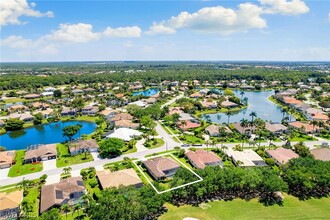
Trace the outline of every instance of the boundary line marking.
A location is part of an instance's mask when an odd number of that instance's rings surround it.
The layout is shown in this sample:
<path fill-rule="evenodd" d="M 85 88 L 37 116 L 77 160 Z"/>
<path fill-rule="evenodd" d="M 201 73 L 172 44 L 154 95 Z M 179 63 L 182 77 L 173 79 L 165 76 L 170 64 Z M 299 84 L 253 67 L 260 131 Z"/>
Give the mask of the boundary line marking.
<path fill-rule="evenodd" d="M 184 187 L 190 185 L 203 181 L 203 178 L 201 177 L 191 169 L 174 156 L 172 153 L 163 153 L 165 154 L 157 155 L 146 158 L 135 160 L 132 161 L 133 163 L 137 168 L 152 187 L 158 194 L 160 194 Z M 137 162 L 154 158 L 163 156 L 167 156 L 167 155 L 171 156 L 174 160 L 176 160 L 179 164 L 192 173 L 198 178 L 198 180 L 188 183 L 165 190 L 161 191 L 158 191 L 157 189 L 145 174 L 142 170 L 136 163 Z"/>

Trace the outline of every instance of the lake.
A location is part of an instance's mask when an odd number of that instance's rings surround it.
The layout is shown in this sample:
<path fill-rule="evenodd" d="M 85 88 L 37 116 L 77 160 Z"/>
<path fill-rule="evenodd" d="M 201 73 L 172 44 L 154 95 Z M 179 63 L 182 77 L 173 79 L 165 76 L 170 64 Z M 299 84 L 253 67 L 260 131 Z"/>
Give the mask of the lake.
<path fill-rule="evenodd" d="M 150 96 L 152 96 L 158 93 L 159 91 L 159 89 L 157 88 L 150 88 L 147 90 L 135 92 L 133 92 L 133 96 L 141 95 L 149 97 Z"/>
<path fill-rule="evenodd" d="M 82 121 L 67 121 L 63 122 L 59 122 L 55 122 L 51 123 L 32 127 L 21 130 L 10 132 L 5 133 L 7 134 L 0 135 L 0 145 L 6 147 L 7 150 L 13 150 L 26 149 L 28 145 L 35 144 L 46 144 L 63 142 L 67 139 L 63 137 L 62 128 L 67 126 L 81 124 L 82 126 L 80 130 L 73 138 L 79 138 L 83 134 L 89 134 L 93 132 L 96 128 L 96 124 L 92 122 Z"/>
<path fill-rule="evenodd" d="M 281 108 L 272 102 L 268 100 L 268 97 L 274 94 L 274 91 L 258 91 L 252 92 L 248 91 L 244 91 L 245 93 L 244 97 L 248 97 L 248 107 L 238 112 L 232 112 L 232 115 L 230 117 L 230 123 L 236 122 L 240 122 L 240 120 L 244 118 L 250 120 L 251 120 L 251 116 L 249 116 L 251 112 L 255 111 L 258 117 L 266 121 L 273 122 L 281 122 L 283 115 L 281 112 Z M 216 113 L 214 114 L 209 114 L 211 121 L 217 123 L 228 123 L 228 116 L 224 113 Z M 241 98 L 240 91 L 236 90 L 234 92 L 236 96 Z M 202 118 L 205 119 L 205 117 L 203 114 Z M 292 116 L 292 120 L 294 119 Z"/>

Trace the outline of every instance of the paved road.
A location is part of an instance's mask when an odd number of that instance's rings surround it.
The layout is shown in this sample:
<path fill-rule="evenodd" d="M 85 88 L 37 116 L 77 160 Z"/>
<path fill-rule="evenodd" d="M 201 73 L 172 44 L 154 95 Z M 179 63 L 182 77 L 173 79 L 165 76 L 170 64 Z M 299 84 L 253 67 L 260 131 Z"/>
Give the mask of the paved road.
<path fill-rule="evenodd" d="M 165 143 L 164 145 L 158 148 L 151 149 L 145 150 L 140 149 L 140 151 L 133 153 L 122 155 L 118 157 L 110 159 L 105 159 L 97 160 L 85 163 L 70 166 L 72 169 L 71 173 L 76 175 L 83 169 L 91 167 L 96 167 L 100 168 L 104 165 L 108 163 L 121 161 L 125 157 L 142 159 L 147 155 L 173 149 L 177 146 L 180 146 L 181 144 L 176 142 L 172 139 L 172 135 L 169 135 L 159 123 L 157 122 L 156 130 L 158 134 L 162 137 Z M 39 178 L 44 174 L 46 174 L 49 176 L 59 176 L 63 172 L 63 168 L 52 168 L 54 169 L 44 170 L 40 172 L 26 175 L 12 178 L 7 177 L 3 179 L 3 174 L 1 174 L 0 185 L 1 186 L 18 183 L 23 180 L 23 178 L 31 180 Z M 313 148 L 314 145 L 321 145 L 322 142 L 328 142 L 330 145 L 330 141 L 310 141 L 305 143 L 309 148 Z M 177 99 L 181 97 L 177 95 L 177 97 L 164 104 L 165 105 L 173 103 Z M 229 144 L 225 144 L 228 148 L 232 148 L 239 143 L 231 143 Z M 280 146 L 284 144 L 283 142 L 274 142 L 275 145 Z M 205 148 L 206 146 L 204 145 L 199 147 Z M 220 143 L 218 145 L 214 147 L 220 147 Z M 262 143 L 263 147 L 266 143 Z M 245 146 L 249 146 L 246 143 Z M 291 143 L 295 144 L 296 142 Z"/>
<path fill-rule="evenodd" d="M 176 100 L 181 98 L 185 95 L 182 93 L 181 94 L 173 99 L 170 100 L 161 106 L 162 109 L 164 106 L 170 105 L 176 101 Z"/>

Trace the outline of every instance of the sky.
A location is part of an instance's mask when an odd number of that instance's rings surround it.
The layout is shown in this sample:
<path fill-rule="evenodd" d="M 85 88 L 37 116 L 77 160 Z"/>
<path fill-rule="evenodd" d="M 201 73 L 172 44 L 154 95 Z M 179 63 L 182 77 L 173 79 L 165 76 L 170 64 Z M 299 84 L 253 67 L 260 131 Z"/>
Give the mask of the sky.
<path fill-rule="evenodd" d="M 19 0 L 0 0 L 0 62 L 35 62 L 58 61 L 116 61 L 141 60 L 156 61 L 161 60 L 242 61 L 330 61 L 330 0 L 213 0 L 192 1 L 184 0 L 169 0 L 165 1 L 155 0 L 144 1 L 136 0 L 127 1 L 123 0 L 74 0 L 70 1 L 60 0 L 41 0 L 37 1 Z"/>

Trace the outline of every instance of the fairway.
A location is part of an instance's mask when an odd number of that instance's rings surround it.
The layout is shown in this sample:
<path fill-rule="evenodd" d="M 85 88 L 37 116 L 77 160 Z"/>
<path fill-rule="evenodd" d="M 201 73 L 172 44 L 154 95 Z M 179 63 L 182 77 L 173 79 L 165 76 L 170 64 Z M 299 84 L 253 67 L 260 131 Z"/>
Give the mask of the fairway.
<path fill-rule="evenodd" d="M 296 197 L 285 195 L 283 206 L 276 205 L 268 207 L 264 206 L 255 199 L 248 201 L 237 199 L 230 201 L 219 201 L 203 204 L 198 207 L 194 207 L 186 205 L 181 207 L 176 207 L 169 204 L 165 204 L 168 208 L 168 212 L 161 216 L 158 220 L 181 220 L 187 217 L 192 217 L 201 220 L 235 219 L 249 219 L 253 220 L 260 219 L 292 219 L 296 220 L 303 219 L 330 219 L 330 198 L 316 199 L 312 199 L 305 201 L 299 201 Z"/>

